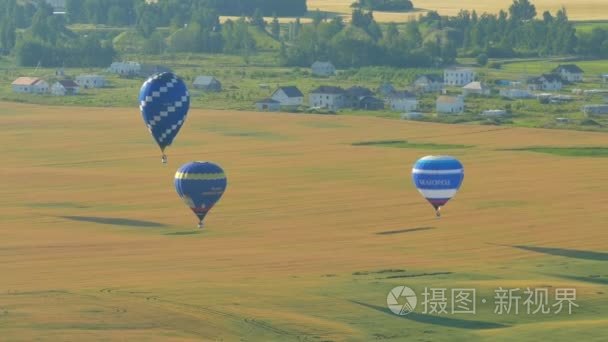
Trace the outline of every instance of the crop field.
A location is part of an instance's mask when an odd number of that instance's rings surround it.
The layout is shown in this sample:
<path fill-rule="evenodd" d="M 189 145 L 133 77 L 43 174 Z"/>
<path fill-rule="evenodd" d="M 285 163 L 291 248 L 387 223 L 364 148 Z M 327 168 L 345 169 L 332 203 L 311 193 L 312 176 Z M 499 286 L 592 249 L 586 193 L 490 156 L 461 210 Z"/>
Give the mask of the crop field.
<path fill-rule="evenodd" d="M 412 0 L 416 10 L 412 12 L 399 13 L 383 12 L 377 12 L 373 15 L 378 21 L 387 22 L 401 22 L 419 14 L 419 13 L 430 10 L 436 11 L 443 15 L 455 15 L 462 9 L 475 10 L 479 13 L 497 13 L 502 9 L 507 10 L 513 1 L 509 0 L 489 1 L 462 0 L 460 1 L 444 0 Z M 601 0 L 568 0 L 563 2 L 551 0 L 535 0 L 531 2 L 536 6 L 537 11 L 540 15 L 543 11 L 548 10 L 554 13 L 563 6 L 566 7 L 568 15 L 571 20 L 587 20 L 608 19 L 608 2 Z M 319 9 L 319 10 L 342 15 L 350 14 L 352 9 L 349 6 L 354 2 L 351 0 L 308 0 L 308 6 L 309 10 Z"/>
<path fill-rule="evenodd" d="M 608 334 L 608 195 L 608 135 L 601 133 L 410 122 L 368 117 L 239 112 L 194 109 L 169 153 L 169 166 L 162 166 L 159 153 L 142 123 L 137 108 L 93 108 L 30 105 L 0 102 L 2 181 L 0 193 L 0 339 L 9 341 L 108 340 L 176 341 L 369 341 L 373 340 L 472 341 L 572 340 L 603 341 Z M 196 230 L 196 217 L 185 207 L 173 189 L 173 174 L 180 165 L 191 160 L 212 160 L 225 168 L 229 189 L 207 219 L 204 231 Z M 411 165 L 422 155 L 446 153 L 458 157 L 466 168 L 463 188 L 438 219 L 410 182 Z M 495 313 L 496 289 L 549 288 L 551 305 L 555 288 L 575 288 L 577 296 L 573 313 L 527 314 L 521 297 L 518 314 Z M 422 313 L 422 294 L 425 288 L 476 289 L 476 314 Z M 407 316 L 396 316 L 387 309 L 386 298 L 393 286 L 407 285 L 418 294 L 418 308 Z"/>

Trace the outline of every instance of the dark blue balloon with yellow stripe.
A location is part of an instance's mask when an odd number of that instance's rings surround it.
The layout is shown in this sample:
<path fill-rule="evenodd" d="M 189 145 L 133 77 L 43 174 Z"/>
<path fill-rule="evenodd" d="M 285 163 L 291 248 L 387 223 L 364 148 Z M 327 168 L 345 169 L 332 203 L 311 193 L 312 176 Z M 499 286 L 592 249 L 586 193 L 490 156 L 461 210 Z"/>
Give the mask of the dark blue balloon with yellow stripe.
<path fill-rule="evenodd" d="M 142 85 L 139 96 L 140 110 L 146 125 L 149 131 L 162 151 L 163 155 L 162 163 L 166 163 L 166 157 L 164 153 L 167 146 L 171 145 L 184 123 L 190 106 L 190 99 L 187 87 L 185 83 L 173 73 L 165 72 L 154 75 L 146 80 Z"/>
<path fill-rule="evenodd" d="M 182 199 L 191 209 L 199 219 L 199 228 L 202 228 L 204 219 L 209 212 L 220 199 L 225 191 L 227 184 L 227 180 L 223 169 L 218 165 L 211 162 L 191 162 L 182 166 L 175 174 L 175 187 L 177 192 Z"/>

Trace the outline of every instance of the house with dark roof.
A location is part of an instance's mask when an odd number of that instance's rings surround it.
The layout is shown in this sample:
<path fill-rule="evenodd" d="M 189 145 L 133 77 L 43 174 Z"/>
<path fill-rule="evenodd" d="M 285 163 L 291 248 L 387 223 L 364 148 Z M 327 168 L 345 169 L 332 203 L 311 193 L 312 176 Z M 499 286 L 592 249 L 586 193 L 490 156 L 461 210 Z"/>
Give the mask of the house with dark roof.
<path fill-rule="evenodd" d="M 198 89 L 208 92 L 218 92 L 222 91 L 222 86 L 221 82 L 212 76 L 197 76 L 193 83 L 193 88 Z"/>
<path fill-rule="evenodd" d="M 60 80 L 54 83 L 51 87 L 51 93 L 57 96 L 76 95 L 78 94 L 80 86 L 72 80 L 66 80 Z"/>
<path fill-rule="evenodd" d="M 581 68 L 574 64 L 564 64 L 559 66 L 552 70 L 552 73 L 559 75 L 563 81 L 570 82 L 583 82 L 583 76 L 584 72 Z"/>
<path fill-rule="evenodd" d="M 266 98 L 256 102 L 256 108 L 258 111 L 275 112 L 279 111 L 281 106 L 279 102 L 270 98 Z"/>
<path fill-rule="evenodd" d="M 563 85 L 561 77 L 555 74 L 543 74 L 543 75 L 536 77 L 529 78 L 526 82 L 529 91 L 535 91 L 542 90 L 545 91 L 558 91 L 562 89 Z"/>
<path fill-rule="evenodd" d="M 388 96 L 388 102 L 391 110 L 395 111 L 404 112 L 408 112 L 417 110 L 418 106 L 418 101 L 415 94 L 408 91 L 395 91 Z"/>
<path fill-rule="evenodd" d="M 309 103 L 310 107 L 325 108 L 329 109 L 334 111 L 345 107 L 346 100 L 345 91 L 343 88 L 334 86 L 321 86 L 313 90 L 312 90 L 309 96 Z"/>
<path fill-rule="evenodd" d="M 358 99 L 357 106 L 356 108 L 368 110 L 380 110 L 384 109 L 385 106 L 384 101 L 375 97 L 370 95 L 371 96 L 363 96 Z"/>
<path fill-rule="evenodd" d="M 302 105 L 304 100 L 304 96 L 302 92 L 295 86 L 283 86 L 274 91 L 270 98 L 274 100 L 279 102 L 281 107 L 296 108 Z"/>
<path fill-rule="evenodd" d="M 364 87 L 358 86 L 354 86 L 345 90 L 345 107 L 360 108 L 360 100 L 364 97 L 368 97 L 373 96 L 373 92 L 369 89 Z"/>
<path fill-rule="evenodd" d="M 431 74 L 427 74 L 417 77 L 413 83 L 413 87 L 418 91 L 423 92 L 439 92 L 443 89 L 444 83 L 443 77 L 439 75 Z"/>

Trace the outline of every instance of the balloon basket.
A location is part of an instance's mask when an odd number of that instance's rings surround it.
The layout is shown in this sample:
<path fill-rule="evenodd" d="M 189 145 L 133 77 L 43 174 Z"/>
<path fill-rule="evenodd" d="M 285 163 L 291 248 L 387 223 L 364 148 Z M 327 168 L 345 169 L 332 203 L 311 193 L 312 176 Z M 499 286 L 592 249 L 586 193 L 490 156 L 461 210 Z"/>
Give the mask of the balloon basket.
<path fill-rule="evenodd" d="M 197 228 L 202 229 L 204 228 L 204 225 L 202 221 L 198 223 Z"/>
<path fill-rule="evenodd" d="M 165 164 L 166 165 L 168 161 L 168 160 L 167 156 L 163 154 L 161 158 L 162 165 L 163 164 Z"/>

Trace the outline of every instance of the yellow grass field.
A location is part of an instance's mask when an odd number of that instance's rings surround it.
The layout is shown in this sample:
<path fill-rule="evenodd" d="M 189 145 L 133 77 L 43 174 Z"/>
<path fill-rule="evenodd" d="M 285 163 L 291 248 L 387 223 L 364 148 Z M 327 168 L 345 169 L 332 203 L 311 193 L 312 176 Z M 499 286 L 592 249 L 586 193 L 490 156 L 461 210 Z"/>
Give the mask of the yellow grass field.
<path fill-rule="evenodd" d="M 608 158 L 568 157 L 507 149 L 535 146 L 607 146 L 607 134 L 483 126 L 426 124 L 364 117 L 328 116 L 192 110 L 180 135 L 168 151 L 169 165 L 164 167 L 136 109 L 53 107 L 0 103 L 2 178 L 0 193 L 0 341 L 97 341 L 106 340 L 169 341 L 285 341 L 456 340 L 519 341 L 535 339 L 601 341 L 608 335 L 608 223 Z M 386 294 L 396 285 L 407 285 L 420 292 L 426 287 L 473 288 L 491 302 L 479 307 L 477 315 L 394 315 L 386 310 Z M 190 160 L 212 160 L 225 168 L 229 182 L 226 194 L 207 219 L 205 232 L 197 232 L 195 217 L 176 195 L 172 185 L 175 169 Z M 467 170 L 462 190 L 444 209 L 440 221 L 410 183 L 410 170 L 417 157 L 435 153 L 449 153 L 461 159 Z M 491 301 L 496 288 L 576 287 L 579 306 L 572 315 L 496 315 Z M 458 144 L 470 147 L 449 149 L 352 146 L 354 142 L 398 139 L 417 143 Z"/>
<path fill-rule="evenodd" d="M 543 11 L 548 10 L 554 13 L 563 6 L 567 9 L 568 15 L 571 20 L 589 20 L 608 19 L 608 1 L 602 0 L 569 0 L 565 1 L 543 0 L 533 0 L 532 2 L 536 7 L 539 16 Z M 511 0 L 485 1 L 465 0 L 456 1 L 449 0 L 412 0 L 415 8 L 421 10 L 433 10 L 438 12 L 443 15 L 455 15 L 462 9 L 475 10 L 480 14 L 484 12 L 491 13 L 497 13 L 502 9 L 507 10 L 512 2 Z M 309 10 L 319 9 L 325 11 L 350 15 L 352 0 L 308 0 L 308 6 Z M 413 15 L 417 15 L 421 12 L 407 13 L 396 13 L 378 12 L 374 15 L 377 20 L 383 22 L 401 22 L 408 19 Z"/>

